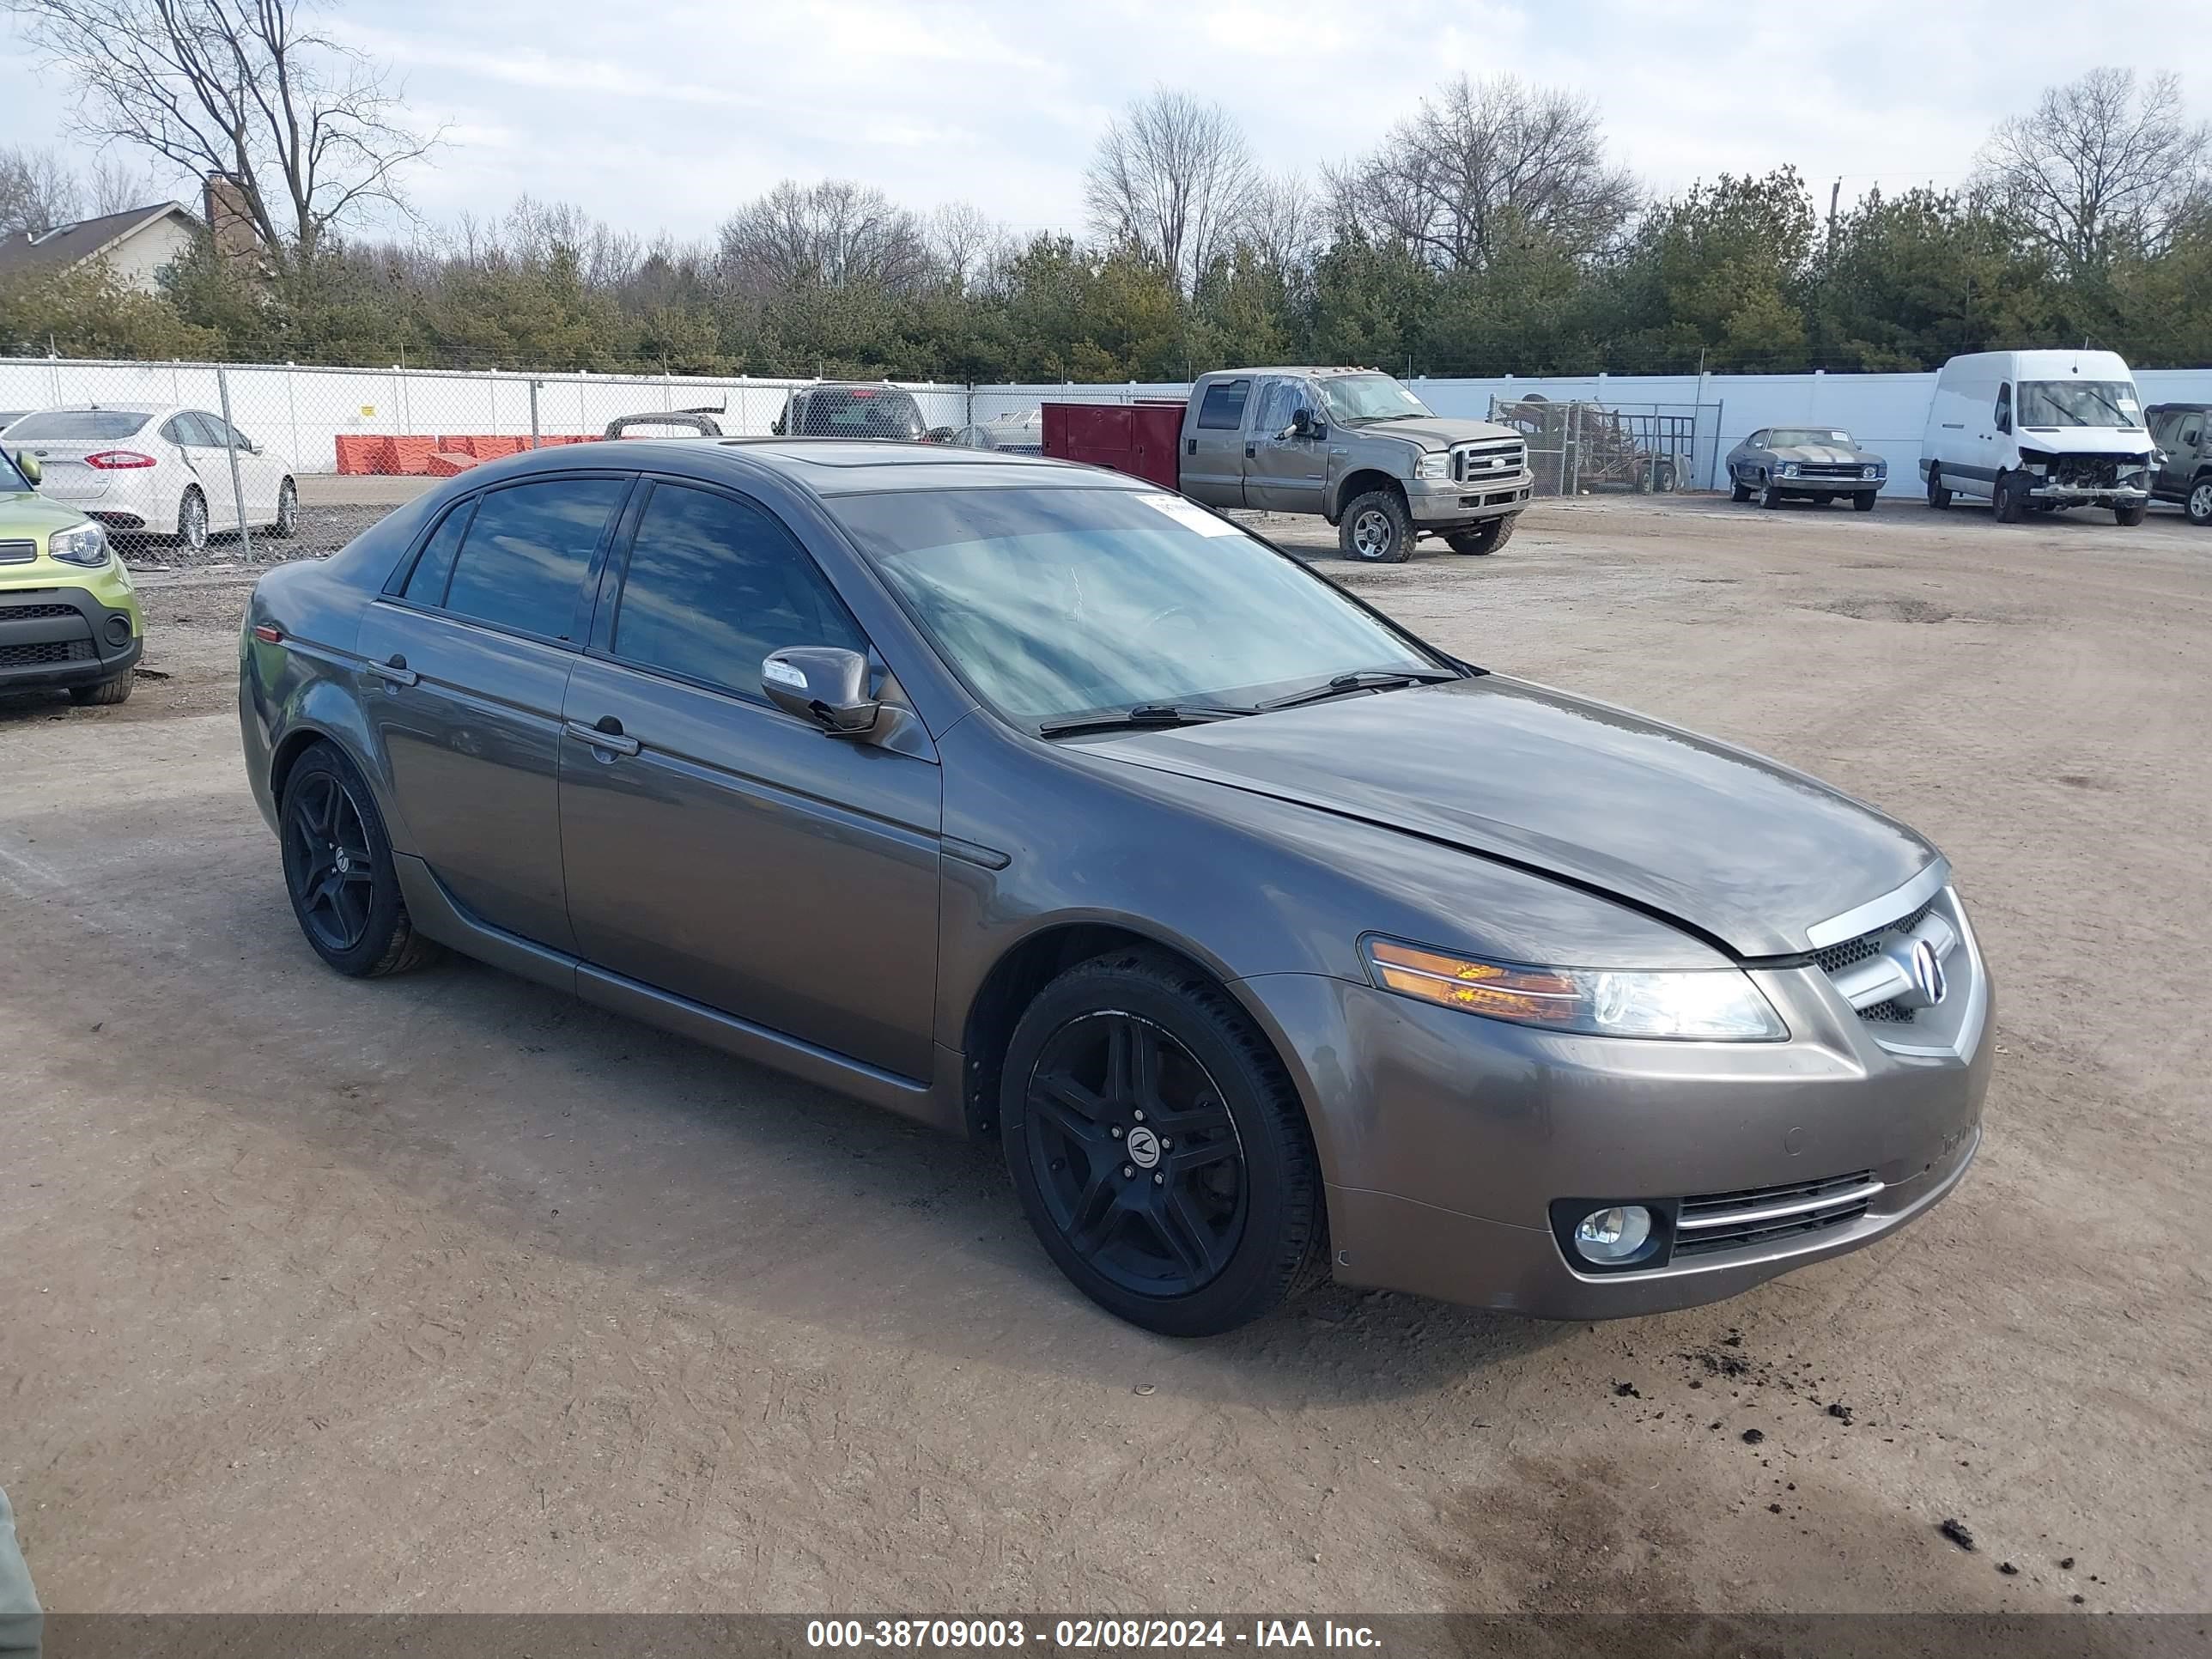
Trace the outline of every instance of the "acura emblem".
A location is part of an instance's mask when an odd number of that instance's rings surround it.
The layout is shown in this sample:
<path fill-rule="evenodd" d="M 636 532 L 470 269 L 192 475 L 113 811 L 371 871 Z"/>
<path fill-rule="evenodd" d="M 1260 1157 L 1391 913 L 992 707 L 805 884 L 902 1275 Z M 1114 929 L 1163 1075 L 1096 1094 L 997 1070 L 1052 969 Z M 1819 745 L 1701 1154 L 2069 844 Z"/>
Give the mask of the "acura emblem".
<path fill-rule="evenodd" d="M 1133 1164 L 1140 1168 L 1149 1170 L 1156 1166 L 1159 1161 L 1161 1151 L 1158 1137 L 1151 1128 L 1139 1126 L 1130 1129 L 1125 1142 L 1127 1153 Z"/>
<path fill-rule="evenodd" d="M 1943 1000 L 1948 990 L 1947 981 L 1941 959 L 1931 944 L 1924 939 L 1915 943 L 1911 957 L 1911 976 L 1924 1006 L 1934 1006 Z"/>

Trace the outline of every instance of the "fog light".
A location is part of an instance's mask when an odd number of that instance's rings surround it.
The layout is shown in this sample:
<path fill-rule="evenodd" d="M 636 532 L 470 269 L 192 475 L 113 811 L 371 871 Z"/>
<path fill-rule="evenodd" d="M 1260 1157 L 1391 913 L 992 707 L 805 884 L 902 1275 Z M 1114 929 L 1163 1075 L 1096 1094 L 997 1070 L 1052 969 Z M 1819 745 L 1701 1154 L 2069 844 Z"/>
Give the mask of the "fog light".
<path fill-rule="evenodd" d="M 1615 1265 L 1635 1257 L 1648 1243 L 1652 1231 L 1652 1213 L 1644 1206 L 1616 1206 L 1590 1212 L 1578 1223 L 1572 1235 L 1576 1249 L 1589 1261 Z"/>
<path fill-rule="evenodd" d="M 105 632 L 110 643 L 118 646 L 128 645 L 131 636 L 131 625 L 127 616 L 110 616 L 105 625 Z"/>

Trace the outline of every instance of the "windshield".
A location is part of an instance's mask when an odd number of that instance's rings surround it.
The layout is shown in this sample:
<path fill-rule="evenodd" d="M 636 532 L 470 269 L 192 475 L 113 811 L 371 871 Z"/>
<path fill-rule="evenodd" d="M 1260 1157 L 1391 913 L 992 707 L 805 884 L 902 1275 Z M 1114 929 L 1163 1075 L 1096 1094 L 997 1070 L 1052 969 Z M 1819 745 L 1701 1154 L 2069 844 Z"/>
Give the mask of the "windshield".
<path fill-rule="evenodd" d="M 1176 495 L 1116 489 L 1054 488 L 890 493 L 832 498 L 826 504 L 885 577 L 939 649 L 983 701 L 1005 718 L 1030 726 L 1156 702 L 1197 702 L 1249 706 L 1267 696 L 1309 688 L 1339 674 L 1371 669 L 1432 672 L 1448 665 L 1243 530 Z"/>
<path fill-rule="evenodd" d="M 0 492 L 27 492 L 34 488 L 18 468 L 12 453 L 0 449 Z"/>
<path fill-rule="evenodd" d="M 10 442 L 47 441 L 110 441 L 132 436 L 151 418 L 146 412 L 126 410 L 54 410 L 27 415 L 8 428 L 6 436 Z"/>
<path fill-rule="evenodd" d="M 2068 380 L 2021 383 L 2019 389 L 2017 417 L 2021 426 L 2033 428 L 2076 426 L 2118 428 L 2142 426 L 2142 415 L 2134 385 L 2125 381 Z"/>
<path fill-rule="evenodd" d="M 1319 383 L 1329 420 L 1334 423 L 1353 424 L 1400 418 L 1431 416 L 1432 412 L 1394 379 L 1380 374 L 1322 377 Z"/>
<path fill-rule="evenodd" d="M 1776 428 L 1771 433 L 1770 447 L 1785 447 L 1812 445 L 1850 447 L 1853 442 L 1847 432 L 1832 428 Z"/>

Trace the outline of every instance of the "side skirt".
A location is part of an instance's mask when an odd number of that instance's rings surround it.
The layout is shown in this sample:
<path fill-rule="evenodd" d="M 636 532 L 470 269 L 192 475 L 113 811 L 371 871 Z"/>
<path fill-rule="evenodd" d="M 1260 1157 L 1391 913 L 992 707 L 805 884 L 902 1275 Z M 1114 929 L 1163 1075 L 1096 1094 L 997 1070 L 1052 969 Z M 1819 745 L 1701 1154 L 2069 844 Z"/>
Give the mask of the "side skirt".
<path fill-rule="evenodd" d="M 969 1132 L 960 1092 L 962 1069 L 957 1054 L 939 1048 L 937 1079 L 927 1082 L 892 1073 L 543 947 L 475 917 L 452 896 L 422 859 L 395 853 L 394 865 L 410 919 L 425 934 L 455 951 L 614 1012 L 727 1052 L 738 1057 L 959 1135 Z"/>

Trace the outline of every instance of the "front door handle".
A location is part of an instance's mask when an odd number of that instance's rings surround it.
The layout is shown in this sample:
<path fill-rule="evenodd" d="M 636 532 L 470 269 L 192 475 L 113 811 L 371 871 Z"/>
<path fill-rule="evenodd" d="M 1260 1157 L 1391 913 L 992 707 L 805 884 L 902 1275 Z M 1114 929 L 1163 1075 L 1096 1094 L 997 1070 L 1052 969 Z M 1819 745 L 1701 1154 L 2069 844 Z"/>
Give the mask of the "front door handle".
<path fill-rule="evenodd" d="M 635 756 L 642 747 L 639 739 L 624 734 L 620 721 L 613 716 L 605 716 L 596 725 L 588 725 L 578 720 L 568 720 L 563 723 L 566 734 L 594 748 L 623 756 Z"/>
<path fill-rule="evenodd" d="M 1247 459 L 1256 459 L 1256 448 L 1255 445 L 1249 443 L 1245 447 L 1245 455 Z"/>
<path fill-rule="evenodd" d="M 385 680 L 399 685 L 410 686 L 417 683 L 419 675 L 409 667 L 403 654 L 394 653 L 385 663 L 371 665 L 372 671 Z"/>

